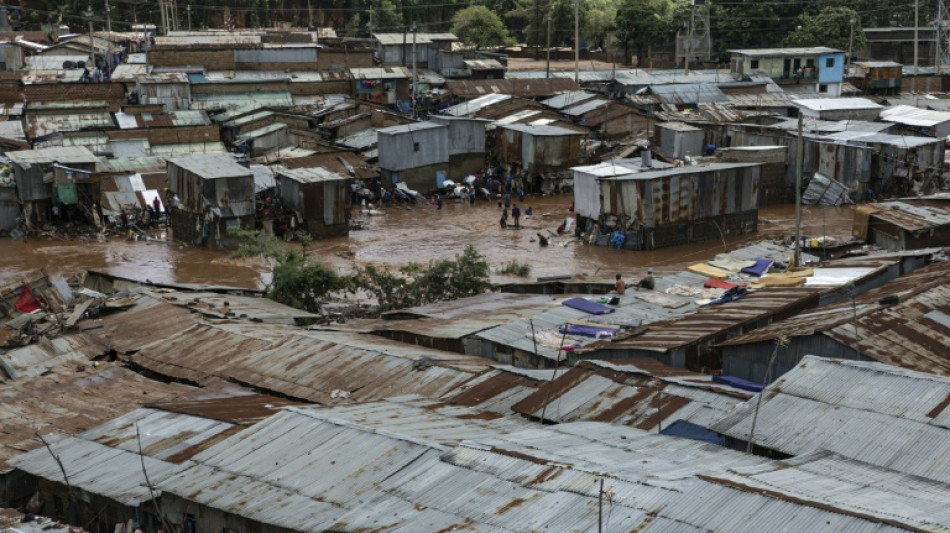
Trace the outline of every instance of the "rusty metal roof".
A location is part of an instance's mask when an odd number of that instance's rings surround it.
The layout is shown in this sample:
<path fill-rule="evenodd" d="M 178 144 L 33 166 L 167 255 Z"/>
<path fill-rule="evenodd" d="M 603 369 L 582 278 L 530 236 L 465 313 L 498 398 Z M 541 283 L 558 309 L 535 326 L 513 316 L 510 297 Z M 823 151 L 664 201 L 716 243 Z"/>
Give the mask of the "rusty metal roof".
<path fill-rule="evenodd" d="M 35 438 L 35 431 L 44 434 L 56 431 L 72 434 L 82 432 L 105 421 L 135 409 L 143 404 L 185 393 L 192 389 L 183 385 L 166 383 L 149 379 L 124 368 L 105 363 L 106 367 L 95 372 L 87 366 L 79 372 L 75 363 L 64 363 L 39 376 L 17 380 L 0 387 L 0 426 L 4 427 L 0 435 L 0 471 L 8 470 L 6 460 L 25 451 L 39 448 L 43 444 Z"/>
<path fill-rule="evenodd" d="M 773 317 L 786 315 L 817 306 L 820 290 L 801 288 L 766 288 L 753 292 L 741 300 L 701 308 L 694 313 L 662 322 L 652 323 L 644 333 L 614 342 L 602 341 L 586 346 L 584 350 L 608 350 L 641 349 L 661 352 L 713 339 Z"/>
<path fill-rule="evenodd" d="M 347 151 L 337 151 L 333 152 L 317 153 L 304 157 L 280 158 L 281 164 L 291 169 L 321 167 L 345 176 L 355 177 L 361 179 L 370 179 L 378 176 L 378 167 L 367 163 L 365 159 L 355 152 Z"/>
<path fill-rule="evenodd" d="M 254 424 L 275 414 L 284 407 L 303 404 L 282 398 L 260 394 L 239 394 L 237 395 L 206 399 L 185 399 L 154 402 L 145 406 L 159 410 L 226 422 L 232 424 L 246 426 Z"/>
<path fill-rule="evenodd" d="M 891 201 L 871 205 L 878 210 L 873 213 L 871 217 L 894 225 L 902 229 L 913 232 L 928 231 L 950 225 L 950 210 L 939 203 L 916 202 L 910 201 Z"/>
<path fill-rule="evenodd" d="M 536 312 L 560 305 L 561 298 L 548 295 L 539 295 L 508 293 L 487 293 L 471 297 L 410 308 L 390 311 L 383 314 L 384 318 L 434 318 L 445 319 L 474 318 L 483 317 L 486 313 L 493 316 L 504 315 L 510 319 L 530 316 Z"/>
<path fill-rule="evenodd" d="M 514 96 L 532 98 L 552 95 L 563 92 L 580 90 L 580 86 L 572 79 L 562 78 L 551 78 L 549 79 L 510 79 L 488 80 L 450 80 L 446 82 L 446 89 L 455 96 L 464 99 L 470 99 L 489 94 L 506 94 Z"/>
<path fill-rule="evenodd" d="M 824 450 L 881 467 L 950 484 L 950 402 L 950 378 L 912 371 L 880 363 L 826 358 L 808 355 L 793 369 L 763 390 L 761 402 L 755 399 L 744 404 L 710 429 L 744 442 L 748 441 L 754 417 L 757 422 L 751 439 L 755 445 L 790 455 L 797 455 Z"/>
<path fill-rule="evenodd" d="M 735 346 L 763 342 L 771 342 L 778 338 L 823 334 L 847 346 L 855 346 L 855 328 L 857 328 L 857 346 L 861 353 L 878 361 L 916 370 L 942 375 L 950 375 L 950 319 L 944 318 L 950 315 L 950 263 L 935 263 L 925 269 L 894 280 L 856 297 L 853 306 L 850 300 L 783 320 L 722 343 L 720 346 Z M 898 304 L 882 305 L 877 302 L 886 296 L 897 296 Z"/>
<path fill-rule="evenodd" d="M 553 381 L 543 384 L 533 393 L 511 406 L 512 411 L 546 422 L 559 423 L 581 421 L 594 421 L 625 425 L 648 431 L 667 426 L 677 420 L 683 420 L 703 426 L 707 426 L 719 420 L 741 402 L 751 398 L 751 393 L 712 383 L 710 376 L 692 375 L 664 377 L 655 376 L 639 367 L 600 361 L 582 361 Z"/>

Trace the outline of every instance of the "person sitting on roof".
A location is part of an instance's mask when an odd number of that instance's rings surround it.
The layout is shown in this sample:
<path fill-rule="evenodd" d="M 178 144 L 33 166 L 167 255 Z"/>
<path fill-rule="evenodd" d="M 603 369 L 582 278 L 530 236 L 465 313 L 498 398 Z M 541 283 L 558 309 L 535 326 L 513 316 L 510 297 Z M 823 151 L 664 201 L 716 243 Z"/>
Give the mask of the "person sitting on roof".
<path fill-rule="evenodd" d="M 653 275 L 653 269 L 649 268 L 645 277 L 638 281 L 637 286 L 638 291 L 641 287 L 642 288 L 650 290 L 655 290 L 655 281 Z"/>

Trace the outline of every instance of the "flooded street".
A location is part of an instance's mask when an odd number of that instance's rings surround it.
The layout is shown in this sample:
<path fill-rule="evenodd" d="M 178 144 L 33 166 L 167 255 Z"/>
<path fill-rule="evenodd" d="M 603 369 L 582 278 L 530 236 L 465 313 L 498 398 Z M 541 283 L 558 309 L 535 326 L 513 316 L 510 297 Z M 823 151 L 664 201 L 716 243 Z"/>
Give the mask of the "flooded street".
<path fill-rule="evenodd" d="M 433 203 L 415 206 L 410 210 L 392 206 L 382 216 L 353 215 L 364 223 L 363 230 L 352 231 L 349 237 L 314 242 L 309 249 L 321 262 L 348 273 L 354 266 L 374 264 L 384 267 L 397 267 L 413 261 L 421 262 L 454 256 L 471 243 L 487 258 L 494 269 L 513 259 L 532 265 L 531 277 L 583 273 L 595 278 L 608 278 L 616 272 L 629 272 L 638 268 L 657 267 L 660 273 L 688 263 L 708 258 L 725 251 L 721 239 L 653 251 L 637 252 L 581 244 L 568 236 L 552 238 L 549 247 L 541 248 L 537 242 L 537 232 L 549 236 L 567 215 L 572 195 L 542 198 L 527 198 L 520 208 L 533 208 L 534 216 L 522 217 L 522 230 L 502 230 L 498 223 L 501 211 L 494 202 L 479 200 L 474 206 L 450 200 L 438 211 Z M 209 251 L 161 241 L 139 242 L 116 240 L 104 242 L 56 241 L 31 240 L 27 242 L 5 239 L 0 242 L 0 283 L 19 281 L 31 271 L 44 268 L 68 273 L 86 269 L 102 270 L 118 276 L 161 283 L 203 283 L 252 288 L 262 288 L 270 276 L 268 268 L 261 261 L 231 259 L 227 252 Z M 850 207 L 808 207 L 803 210 L 803 235 L 817 236 L 824 234 L 841 239 L 850 238 L 852 211 Z M 794 205 L 781 205 L 759 209 L 759 233 L 725 239 L 726 250 L 761 239 L 786 236 L 794 233 Z M 495 276 L 495 281 L 511 281 L 524 278 Z"/>

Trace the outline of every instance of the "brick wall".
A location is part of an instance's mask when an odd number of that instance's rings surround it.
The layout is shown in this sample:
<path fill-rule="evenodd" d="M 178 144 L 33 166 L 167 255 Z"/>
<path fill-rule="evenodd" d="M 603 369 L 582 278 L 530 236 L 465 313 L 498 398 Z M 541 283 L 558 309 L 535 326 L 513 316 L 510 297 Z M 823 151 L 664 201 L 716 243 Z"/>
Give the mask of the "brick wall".
<path fill-rule="evenodd" d="M 266 92 L 287 91 L 289 83 L 285 81 L 269 81 L 267 82 L 243 83 L 199 83 L 191 86 L 192 95 L 205 94 L 224 94 Z"/>
<path fill-rule="evenodd" d="M 143 128 L 124 130 L 112 130 L 105 132 L 109 138 L 114 139 L 148 138 L 151 145 L 206 142 L 215 142 L 221 140 L 220 131 L 217 126 L 210 125 L 208 126 L 191 126 L 156 128 Z"/>
<path fill-rule="evenodd" d="M 28 102 L 94 101 L 105 101 L 109 106 L 110 111 L 117 111 L 119 107 L 125 104 L 125 90 L 123 84 L 119 83 L 62 83 L 60 84 L 32 84 L 23 86 L 23 92 Z"/>
<path fill-rule="evenodd" d="M 209 70 L 233 70 L 235 66 L 233 50 L 153 50 L 149 55 L 149 62 L 156 67 L 175 66 L 203 66 Z"/>

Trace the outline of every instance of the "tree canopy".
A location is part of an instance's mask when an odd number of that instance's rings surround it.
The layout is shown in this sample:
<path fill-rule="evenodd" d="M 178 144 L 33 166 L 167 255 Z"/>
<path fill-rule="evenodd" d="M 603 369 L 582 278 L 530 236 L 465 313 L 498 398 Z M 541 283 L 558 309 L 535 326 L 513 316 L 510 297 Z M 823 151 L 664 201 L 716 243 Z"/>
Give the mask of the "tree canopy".
<path fill-rule="evenodd" d="M 489 46 L 500 46 L 510 44 L 512 40 L 501 18 L 486 7 L 481 5 L 473 5 L 455 13 L 452 19 L 452 32 L 464 43 L 479 48 Z"/>
<path fill-rule="evenodd" d="M 622 0 L 618 8 L 616 17 L 617 27 L 617 37 L 619 41 L 625 44 L 625 59 L 629 61 L 629 45 L 633 44 L 635 48 L 637 57 L 642 59 L 643 53 L 647 43 L 665 40 L 671 31 L 671 23 L 672 3 L 668 0 Z"/>
<path fill-rule="evenodd" d="M 800 23 L 800 28 L 788 34 L 784 41 L 784 45 L 797 47 L 810 46 L 825 46 L 842 50 L 861 49 L 865 47 L 867 43 L 858 13 L 852 9 L 844 7 L 826 7 L 816 16 L 802 16 Z M 854 19 L 853 43 L 851 23 Z"/>

